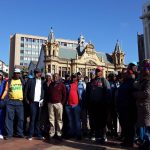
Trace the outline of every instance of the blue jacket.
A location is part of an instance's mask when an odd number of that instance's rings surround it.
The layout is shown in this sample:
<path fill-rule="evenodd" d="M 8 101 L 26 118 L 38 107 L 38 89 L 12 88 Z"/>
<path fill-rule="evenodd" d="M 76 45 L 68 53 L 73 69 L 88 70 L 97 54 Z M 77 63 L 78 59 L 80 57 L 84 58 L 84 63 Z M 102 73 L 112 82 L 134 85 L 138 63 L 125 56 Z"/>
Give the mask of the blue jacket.
<path fill-rule="evenodd" d="M 0 85 L 0 99 L 1 101 L 1 96 L 2 96 L 5 89 L 6 81 L 4 80 L 3 79 Z"/>

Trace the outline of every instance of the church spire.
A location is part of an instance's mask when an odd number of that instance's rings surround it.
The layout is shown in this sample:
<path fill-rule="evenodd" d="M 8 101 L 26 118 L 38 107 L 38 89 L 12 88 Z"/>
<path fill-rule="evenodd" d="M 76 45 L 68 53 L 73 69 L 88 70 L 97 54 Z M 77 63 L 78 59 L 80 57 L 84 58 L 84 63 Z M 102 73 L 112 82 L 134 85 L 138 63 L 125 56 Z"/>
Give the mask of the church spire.
<path fill-rule="evenodd" d="M 52 26 L 50 32 L 50 33 L 48 37 L 48 42 L 54 42 L 55 40 L 54 32 L 53 31 Z"/>
<path fill-rule="evenodd" d="M 117 42 L 115 46 L 114 52 L 117 53 L 121 53 L 122 52 L 120 46 L 118 39 Z"/>

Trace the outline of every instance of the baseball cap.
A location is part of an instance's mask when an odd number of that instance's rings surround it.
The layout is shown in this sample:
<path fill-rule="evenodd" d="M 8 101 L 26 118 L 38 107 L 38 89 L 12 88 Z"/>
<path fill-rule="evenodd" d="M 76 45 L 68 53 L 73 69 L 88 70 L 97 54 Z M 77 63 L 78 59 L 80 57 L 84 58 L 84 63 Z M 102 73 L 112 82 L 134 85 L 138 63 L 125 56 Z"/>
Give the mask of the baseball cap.
<path fill-rule="evenodd" d="M 67 78 L 71 76 L 67 73 L 66 75 L 65 73 L 65 78 Z"/>
<path fill-rule="evenodd" d="M 95 71 L 102 71 L 104 69 L 100 66 L 98 66 Z"/>
<path fill-rule="evenodd" d="M 46 73 L 46 76 L 52 76 L 52 74 L 50 73 Z"/>
<path fill-rule="evenodd" d="M 76 78 L 78 76 L 74 73 L 72 73 L 71 78 Z"/>
<path fill-rule="evenodd" d="M 21 73 L 21 70 L 19 68 L 15 68 L 14 71 L 14 73 Z"/>
<path fill-rule="evenodd" d="M 82 75 L 82 73 L 81 72 L 77 72 L 77 75 Z"/>

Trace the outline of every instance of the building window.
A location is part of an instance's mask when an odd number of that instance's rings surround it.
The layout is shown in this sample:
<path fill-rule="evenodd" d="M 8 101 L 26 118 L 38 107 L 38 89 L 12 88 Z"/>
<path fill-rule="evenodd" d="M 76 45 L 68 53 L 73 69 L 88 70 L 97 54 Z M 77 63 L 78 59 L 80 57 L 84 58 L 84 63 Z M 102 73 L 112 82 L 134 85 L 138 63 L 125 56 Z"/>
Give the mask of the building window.
<path fill-rule="evenodd" d="M 32 38 L 30 38 L 29 37 L 28 42 L 32 42 Z"/>
<path fill-rule="evenodd" d="M 56 73 L 55 72 L 55 65 L 52 65 L 52 74 Z"/>
<path fill-rule="evenodd" d="M 24 41 L 24 37 L 21 37 L 21 41 Z"/>
<path fill-rule="evenodd" d="M 61 42 L 62 47 L 63 46 L 67 46 L 67 43 L 63 42 Z"/>
<path fill-rule="evenodd" d="M 51 65 L 48 65 L 48 72 L 51 72 Z"/>
<path fill-rule="evenodd" d="M 31 48 L 31 44 L 28 44 L 28 48 Z"/>
<path fill-rule="evenodd" d="M 86 75 L 90 78 L 91 71 L 95 71 L 95 69 L 88 69 L 88 75 Z"/>
<path fill-rule="evenodd" d="M 20 56 L 20 60 L 24 60 L 24 57 L 22 56 Z"/>
<path fill-rule="evenodd" d="M 86 76 L 86 72 L 85 68 L 79 68 L 79 72 L 81 72 L 83 77 Z"/>
<path fill-rule="evenodd" d="M 20 53 L 23 54 L 24 54 L 24 50 L 20 50 Z"/>
<path fill-rule="evenodd" d="M 65 74 L 67 74 L 67 67 L 62 67 L 62 77 L 65 77 Z"/>
<path fill-rule="evenodd" d="M 53 56 L 57 56 L 55 54 L 55 50 L 53 50 Z"/>
<path fill-rule="evenodd" d="M 70 67 L 68 67 L 68 72 L 67 72 L 70 76 Z"/>
<path fill-rule="evenodd" d="M 28 38 L 25 38 L 25 41 L 28 42 Z"/>
<path fill-rule="evenodd" d="M 52 51 L 48 50 L 48 56 L 51 56 L 51 52 Z"/>
<path fill-rule="evenodd" d="M 36 43 L 39 43 L 39 41 L 40 40 L 36 39 Z"/>
<path fill-rule="evenodd" d="M 35 42 L 36 40 L 37 39 L 32 39 L 32 42 Z"/>
<path fill-rule="evenodd" d="M 20 63 L 20 65 L 23 65 L 23 63 Z"/>
<path fill-rule="evenodd" d="M 32 45 L 32 48 L 35 49 L 35 45 Z"/>
<path fill-rule="evenodd" d="M 147 10 L 150 11 L 150 4 L 148 7 L 147 5 Z"/>
<path fill-rule="evenodd" d="M 24 47 L 24 43 L 21 43 L 21 47 Z"/>
<path fill-rule="evenodd" d="M 31 51 L 26 52 L 30 55 L 31 55 Z"/>
<path fill-rule="evenodd" d="M 61 76 L 61 71 L 62 71 L 60 66 L 59 69 L 59 76 Z"/>
<path fill-rule="evenodd" d="M 28 66 L 28 63 L 24 63 L 24 66 Z"/>

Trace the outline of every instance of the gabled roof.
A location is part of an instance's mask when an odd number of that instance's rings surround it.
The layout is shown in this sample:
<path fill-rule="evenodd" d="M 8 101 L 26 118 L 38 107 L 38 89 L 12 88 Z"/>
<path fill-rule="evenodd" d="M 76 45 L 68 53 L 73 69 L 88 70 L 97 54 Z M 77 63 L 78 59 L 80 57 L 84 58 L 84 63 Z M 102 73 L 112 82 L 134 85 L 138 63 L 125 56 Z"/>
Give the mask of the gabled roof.
<path fill-rule="evenodd" d="M 99 58 L 103 58 L 103 61 L 106 63 L 113 63 L 113 60 L 110 54 L 101 52 L 96 52 L 96 53 Z"/>

